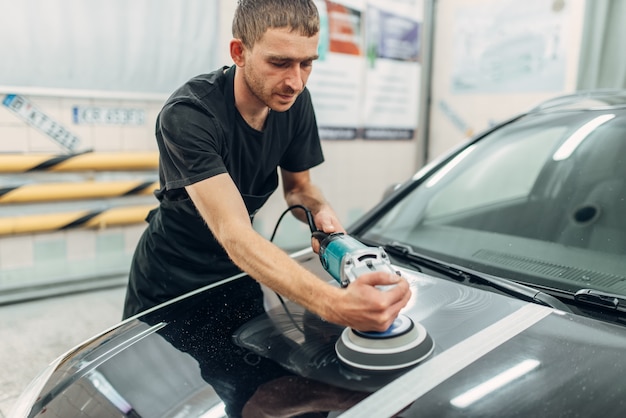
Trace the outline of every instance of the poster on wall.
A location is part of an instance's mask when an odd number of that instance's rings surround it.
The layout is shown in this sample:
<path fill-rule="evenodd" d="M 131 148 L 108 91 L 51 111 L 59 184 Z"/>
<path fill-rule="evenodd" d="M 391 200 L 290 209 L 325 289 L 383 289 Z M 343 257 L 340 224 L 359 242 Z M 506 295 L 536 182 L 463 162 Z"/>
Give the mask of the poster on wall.
<path fill-rule="evenodd" d="M 368 3 L 366 14 L 366 28 L 365 33 L 367 46 L 364 95 L 364 106 L 362 111 L 363 139 L 412 139 L 418 123 L 419 88 L 421 70 L 420 51 L 422 12 L 422 2 L 417 0 L 373 0 Z"/>
<path fill-rule="evenodd" d="M 423 0 L 314 0 L 319 9 L 321 25 L 319 48 L 319 57 L 307 84 L 310 89 L 322 139 L 412 139 L 417 126 L 418 114 L 420 69 L 419 54 L 421 21 L 423 13 Z"/>
<path fill-rule="evenodd" d="M 307 84 L 311 92 L 321 139 L 356 139 L 358 134 L 360 108 L 362 100 L 362 90 L 361 83 L 364 71 L 362 25 L 363 1 L 343 2 L 316 0 L 320 16 L 321 28 L 320 27 L 319 56 Z"/>
<path fill-rule="evenodd" d="M 455 14 L 455 24 L 454 66 L 451 84 L 453 93 L 502 93 L 562 91 L 565 83 L 566 63 L 567 26 L 569 9 L 565 1 L 527 0 L 523 2 L 512 0 L 492 0 L 483 4 L 462 7 Z"/>

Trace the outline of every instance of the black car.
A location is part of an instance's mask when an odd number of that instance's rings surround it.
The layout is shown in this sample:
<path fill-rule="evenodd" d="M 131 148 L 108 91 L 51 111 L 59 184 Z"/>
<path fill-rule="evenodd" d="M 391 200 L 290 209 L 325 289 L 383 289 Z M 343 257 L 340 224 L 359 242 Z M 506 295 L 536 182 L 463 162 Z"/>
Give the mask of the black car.
<path fill-rule="evenodd" d="M 373 335 L 345 336 L 354 332 L 326 322 L 288 300 L 281 299 L 244 274 L 228 278 L 129 319 L 95 337 L 57 359 L 22 393 L 13 416 L 96 417 L 219 417 L 223 416 L 384 417 L 496 417 L 626 416 L 626 206 L 626 91 L 595 91 L 557 98 L 488 130 L 417 173 L 349 228 L 350 237 L 367 249 L 376 249 L 411 285 L 412 299 L 402 313 L 413 333 L 407 358 L 399 359 L 399 344 L 366 350 Z M 322 279 L 340 285 L 324 268 L 319 256 L 307 248 L 292 256 Z M 354 353 L 340 354 L 351 338 L 366 340 Z"/>

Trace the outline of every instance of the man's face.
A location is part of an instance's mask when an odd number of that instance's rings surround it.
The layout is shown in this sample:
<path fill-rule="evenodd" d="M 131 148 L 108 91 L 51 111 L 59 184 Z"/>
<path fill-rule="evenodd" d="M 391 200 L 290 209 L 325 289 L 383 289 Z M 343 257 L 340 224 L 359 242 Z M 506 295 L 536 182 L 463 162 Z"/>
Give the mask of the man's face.
<path fill-rule="evenodd" d="M 289 109 L 303 90 L 312 69 L 312 63 L 317 57 L 318 34 L 312 37 L 303 36 L 286 28 L 275 29 L 270 27 L 252 49 L 246 49 L 246 58 L 243 70 L 245 83 L 252 94 L 261 102 L 273 110 L 281 112 Z"/>

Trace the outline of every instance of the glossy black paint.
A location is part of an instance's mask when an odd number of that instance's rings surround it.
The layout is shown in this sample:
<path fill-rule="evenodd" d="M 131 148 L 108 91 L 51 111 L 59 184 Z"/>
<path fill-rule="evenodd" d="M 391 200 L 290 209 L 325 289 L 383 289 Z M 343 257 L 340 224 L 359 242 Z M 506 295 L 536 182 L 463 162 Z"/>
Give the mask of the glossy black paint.
<path fill-rule="evenodd" d="M 294 324 L 280 305 L 268 314 L 263 310 L 263 296 L 256 282 L 247 277 L 236 278 L 127 321 L 97 337 L 63 359 L 48 380 L 32 410 L 31 416 L 172 416 L 181 411 L 196 417 L 224 402 L 231 416 L 238 416 L 241 410 L 342 411 L 371 396 L 376 397 L 376 391 L 406 373 L 419 373 L 420 367 L 476 333 L 524 306 L 525 302 L 429 276 L 420 276 L 412 285 L 418 298 L 406 314 L 424 326 L 435 341 L 436 348 L 432 356 L 414 368 L 392 373 L 365 373 L 349 369 L 338 362 L 332 346 L 341 329 L 325 322 L 288 302 Z M 626 338 L 626 331 L 621 327 L 568 314 L 553 312 L 539 322 L 446 379 L 433 390 L 407 404 L 403 416 L 551 416 L 591 416 L 601 403 L 605 416 L 620 416 L 624 413 L 626 363 L 622 361 Z M 527 357 L 541 362 L 537 370 L 462 410 L 449 403 L 453 397 Z M 327 279 L 315 256 L 309 254 L 302 257 L 306 266 Z M 112 401 L 111 393 L 117 393 L 129 408 L 121 408 Z M 113 390 L 108 393 L 97 379 L 108 383 Z M 404 269 L 405 277 L 418 274 Z M 81 401 L 87 402 L 87 409 L 82 409 Z"/>

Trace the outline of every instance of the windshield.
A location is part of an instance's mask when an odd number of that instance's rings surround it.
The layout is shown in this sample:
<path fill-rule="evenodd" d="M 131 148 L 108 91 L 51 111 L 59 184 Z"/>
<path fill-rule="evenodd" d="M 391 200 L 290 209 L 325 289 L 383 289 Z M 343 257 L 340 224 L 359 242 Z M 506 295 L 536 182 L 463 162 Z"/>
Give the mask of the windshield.
<path fill-rule="evenodd" d="M 427 178 L 361 236 L 365 239 L 385 244 L 393 242 L 409 244 L 416 252 L 487 273 L 532 284 L 574 292 L 582 288 L 591 288 L 626 295 L 626 121 L 625 109 L 579 112 L 559 112 L 530 115 L 496 130 L 462 152 Z"/>

